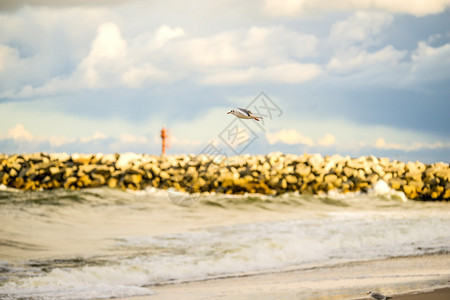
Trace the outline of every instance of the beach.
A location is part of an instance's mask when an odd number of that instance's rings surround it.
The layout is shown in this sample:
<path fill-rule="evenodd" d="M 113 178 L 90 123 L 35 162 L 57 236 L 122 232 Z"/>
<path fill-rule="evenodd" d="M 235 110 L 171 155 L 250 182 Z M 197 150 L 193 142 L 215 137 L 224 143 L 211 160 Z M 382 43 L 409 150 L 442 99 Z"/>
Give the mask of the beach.
<path fill-rule="evenodd" d="M 130 300 L 201 299 L 370 299 L 365 293 L 369 290 L 379 291 L 396 299 L 448 299 L 450 292 L 448 281 L 450 280 L 450 254 L 426 256 L 407 257 L 384 260 L 368 261 L 317 268 L 234 278 L 156 286 L 151 287 L 157 294 L 146 297 L 126 298 Z"/>

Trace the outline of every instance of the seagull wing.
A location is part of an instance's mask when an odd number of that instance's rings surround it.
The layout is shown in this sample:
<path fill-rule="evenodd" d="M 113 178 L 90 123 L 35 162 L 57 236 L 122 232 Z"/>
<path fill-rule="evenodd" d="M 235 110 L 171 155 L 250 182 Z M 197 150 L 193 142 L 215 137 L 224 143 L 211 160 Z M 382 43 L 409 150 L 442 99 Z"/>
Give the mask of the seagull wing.
<path fill-rule="evenodd" d="M 250 113 L 252 112 L 246 109 L 241 108 L 237 108 L 237 109 L 240 113 L 249 117 L 250 117 L 252 113 Z"/>
<path fill-rule="evenodd" d="M 255 117 L 260 119 L 264 119 L 263 118 L 262 116 L 253 114 L 250 110 L 245 109 L 241 108 L 238 109 L 241 111 L 246 115 L 250 117 Z"/>

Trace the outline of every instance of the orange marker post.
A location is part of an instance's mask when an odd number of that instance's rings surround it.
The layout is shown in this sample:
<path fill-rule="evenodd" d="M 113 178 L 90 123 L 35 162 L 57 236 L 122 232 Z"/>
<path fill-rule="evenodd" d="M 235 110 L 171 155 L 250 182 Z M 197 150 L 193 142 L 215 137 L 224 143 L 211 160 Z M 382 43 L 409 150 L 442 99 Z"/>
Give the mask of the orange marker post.
<path fill-rule="evenodd" d="M 167 148 L 169 147 L 168 143 L 169 142 L 165 140 L 169 138 L 168 129 L 167 131 L 165 127 L 163 127 L 161 131 L 161 135 L 160 135 L 162 139 L 162 151 L 161 155 L 165 155 L 166 149 Z"/>

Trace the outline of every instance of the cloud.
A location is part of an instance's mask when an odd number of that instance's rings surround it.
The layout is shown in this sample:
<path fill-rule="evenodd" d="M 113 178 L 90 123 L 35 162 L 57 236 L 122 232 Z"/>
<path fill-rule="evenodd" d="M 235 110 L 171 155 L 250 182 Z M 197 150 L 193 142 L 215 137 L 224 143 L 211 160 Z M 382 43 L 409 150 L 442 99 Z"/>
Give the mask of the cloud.
<path fill-rule="evenodd" d="M 290 145 L 301 144 L 303 144 L 309 146 L 313 146 L 314 144 L 313 140 L 309 137 L 305 137 L 299 132 L 294 129 L 284 129 L 274 133 L 268 133 L 266 134 L 266 138 L 269 144 L 272 145 L 278 143 L 282 143 Z"/>
<path fill-rule="evenodd" d="M 405 70 L 396 69 L 407 55 L 407 51 L 400 51 L 396 49 L 391 45 L 386 45 L 380 49 L 380 39 L 386 29 L 393 22 L 393 17 L 389 14 L 377 12 L 357 12 L 344 20 L 338 22 L 331 26 L 330 34 L 327 41 L 335 53 L 330 59 L 327 68 L 328 74 L 332 76 L 358 76 L 358 80 L 372 83 L 376 82 L 385 81 L 389 84 L 393 82 L 392 77 L 399 81 L 405 74 Z M 361 78 L 361 74 L 367 75 Z"/>
<path fill-rule="evenodd" d="M 223 32 L 210 36 L 186 39 L 174 45 L 176 51 L 174 56 L 186 59 L 197 67 L 232 67 L 255 66 L 264 66 L 278 64 L 293 60 L 297 60 L 309 56 L 314 56 L 318 41 L 316 37 L 299 33 L 281 26 L 259 27 L 255 26 L 247 29 L 233 30 Z"/>
<path fill-rule="evenodd" d="M 356 12 L 345 20 L 335 23 L 330 30 L 330 35 L 328 39 L 331 45 L 338 51 L 348 51 L 349 48 L 354 47 L 365 48 L 377 43 L 376 38 L 379 34 L 391 24 L 394 18 L 390 15 L 386 13 L 376 12 Z"/>
<path fill-rule="evenodd" d="M 405 79 L 405 83 L 413 84 L 420 81 L 421 83 L 433 81 L 441 81 L 450 79 L 450 43 L 447 43 L 439 47 L 435 47 L 429 46 L 426 42 L 422 41 L 418 43 L 418 47 L 413 53 L 411 57 L 412 61 L 412 65 L 409 74 Z"/>
<path fill-rule="evenodd" d="M 83 143 L 87 143 L 92 141 L 105 139 L 108 137 L 104 134 L 99 132 L 95 132 L 93 136 L 83 137 L 79 138 L 80 142 Z"/>
<path fill-rule="evenodd" d="M 94 90 L 120 86 L 138 87 L 150 80 L 162 81 L 167 79 L 167 74 L 147 62 L 133 60 L 135 49 L 129 49 L 127 41 L 122 36 L 119 28 L 115 23 L 107 22 L 100 25 L 97 30 L 97 35 L 93 41 L 88 55 L 80 61 L 76 68 L 71 74 L 54 77 L 43 85 L 35 87 L 31 85 L 25 85 L 17 92 L 9 90 L 0 94 L 0 98 L 27 98 L 39 96 L 53 95 L 61 93 L 66 93 L 88 89 Z M 8 68 L 12 70 L 15 66 L 13 65 Z"/>
<path fill-rule="evenodd" d="M 53 7 L 57 8 L 68 7 L 91 6 L 89 7 L 98 6 L 112 5 L 119 4 L 129 2 L 128 0 L 2 0 L 0 3 L 0 11 L 14 11 L 19 9 L 25 6 L 34 6 Z"/>
<path fill-rule="evenodd" d="M 258 82 L 285 83 L 301 83 L 313 79 L 322 73 L 320 66 L 313 64 L 286 63 L 278 65 L 263 68 L 257 67 L 252 67 L 242 70 L 234 69 L 227 71 L 223 71 L 217 74 L 207 75 L 201 82 L 208 85 L 240 85 Z"/>
<path fill-rule="evenodd" d="M 330 134 L 326 134 L 324 137 L 318 140 L 318 145 L 328 147 L 336 144 L 336 139 L 334 135 Z"/>
<path fill-rule="evenodd" d="M 422 16 L 440 13 L 450 6 L 450 0 L 433 0 L 425 1 L 421 0 L 401 1 L 379 0 L 344 0 L 338 1 L 316 0 L 296 0 L 288 1 L 266 0 L 263 7 L 263 12 L 267 15 L 274 17 L 291 16 L 289 17 L 300 16 L 307 16 L 313 14 L 319 14 L 336 11 L 353 11 L 357 10 L 376 11 L 382 11 L 399 14 L 410 14 L 416 16 Z"/>
<path fill-rule="evenodd" d="M 331 59 L 327 67 L 331 73 L 339 75 L 346 75 L 350 74 L 353 75 L 357 73 L 378 69 L 379 73 L 385 73 L 386 68 L 394 68 L 406 55 L 406 51 L 399 51 L 395 49 L 390 45 L 389 45 L 379 50 L 371 53 L 365 50 L 352 54 L 354 55 L 346 54 L 342 54 Z"/>
<path fill-rule="evenodd" d="M 272 145 L 279 143 L 290 145 L 304 145 L 310 147 L 329 147 L 337 145 L 336 142 L 336 138 L 334 135 L 327 133 L 323 137 L 318 139 L 316 144 L 311 137 L 307 137 L 302 134 L 294 129 L 284 129 L 274 133 L 267 133 L 266 138 L 269 144 Z"/>
<path fill-rule="evenodd" d="M 399 150 L 408 152 L 411 151 L 425 150 L 446 149 L 450 149 L 450 142 L 442 142 L 440 141 L 432 143 L 414 142 L 406 144 L 387 142 L 384 138 L 380 137 L 375 141 L 374 146 L 376 149 Z"/>
<path fill-rule="evenodd" d="M 99 25 L 95 37 L 92 41 L 88 54 L 80 60 L 72 72 L 55 76 L 40 85 L 30 83 L 22 85 L 18 90 L 8 89 L 0 93 L 0 98 L 28 98 L 62 94 L 85 90 L 96 90 L 120 87 L 131 88 L 140 88 L 169 83 L 185 79 L 208 85 L 230 85 L 261 82 L 285 83 L 289 84 L 307 81 L 317 77 L 321 72 L 320 66 L 312 63 L 300 63 L 302 58 L 315 56 L 318 39 L 311 35 L 303 35 L 282 26 L 266 27 L 252 27 L 248 29 L 231 30 L 204 37 L 194 37 L 187 35 L 183 28 L 163 25 L 150 34 L 141 34 L 124 39 L 118 24 L 111 22 L 106 22 Z M 17 51 L 4 44 L 0 49 L 0 72 L 6 73 L 15 70 L 20 61 Z"/>
<path fill-rule="evenodd" d="M 160 140 L 155 142 L 146 136 L 142 136 L 124 133 L 117 136 L 109 136 L 100 132 L 96 132 L 91 135 L 75 137 L 70 137 L 59 135 L 50 136 L 33 134 L 21 124 L 18 124 L 7 130 L 6 134 L 0 136 L 0 147 L 4 153 L 8 153 L 51 152 L 67 152 L 72 153 L 79 152 L 92 153 L 99 152 L 108 153 L 132 151 L 134 152 L 159 153 Z"/>
<path fill-rule="evenodd" d="M 77 139 L 63 136 L 53 136 L 39 135 L 35 135 L 28 130 L 21 124 L 17 124 L 17 125 L 10 129 L 8 131 L 4 139 L 10 139 L 19 143 L 23 143 L 24 142 L 32 144 L 48 144 L 52 147 L 59 147 L 63 145 L 78 142 L 82 144 L 86 144 L 93 141 L 105 139 L 108 137 L 103 134 L 98 132 L 91 136 L 83 136 Z"/>
<path fill-rule="evenodd" d="M 185 35 L 185 33 L 184 29 L 180 27 L 172 28 L 166 25 L 163 25 L 165 26 L 161 26 L 156 32 L 155 34 L 155 38 L 156 44 L 160 47 L 167 43 L 166 42 L 175 38 L 181 37 Z"/>
<path fill-rule="evenodd" d="M 25 129 L 23 125 L 21 124 L 17 124 L 17 125 L 7 131 L 6 138 L 14 139 L 15 140 L 19 140 L 32 141 L 34 138 L 32 134 L 32 133 Z"/>

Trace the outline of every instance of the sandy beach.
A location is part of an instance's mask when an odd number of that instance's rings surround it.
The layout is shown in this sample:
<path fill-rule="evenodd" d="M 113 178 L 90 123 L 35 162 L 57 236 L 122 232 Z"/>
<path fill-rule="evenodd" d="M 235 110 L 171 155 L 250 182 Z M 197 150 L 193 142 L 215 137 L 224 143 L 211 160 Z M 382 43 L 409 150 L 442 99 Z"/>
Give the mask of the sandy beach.
<path fill-rule="evenodd" d="M 157 293 L 152 296 L 125 298 L 129 300 L 199 299 L 370 299 L 365 293 L 370 290 L 379 292 L 397 299 L 428 299 L 432 300 L 449 299 L 450 295 L 450 254 L 425 256 L 407 257 L 383 260 L 360 262 L 331 266 L 251 276 L 238 277 L 187 283 L 172 284 L 148 287 Z"/>
<path fill-rule="evenodd" d="M 450 288 L 445 288 L 441 289 L 437 289 L 433 291 L 428 292 L 414 293 L 403 295 L 395 296 L 395 299 L 404 300 L 446 300 L 450 298 Z"/>

